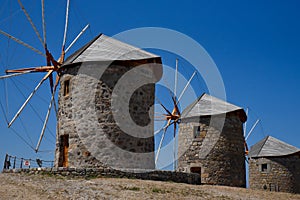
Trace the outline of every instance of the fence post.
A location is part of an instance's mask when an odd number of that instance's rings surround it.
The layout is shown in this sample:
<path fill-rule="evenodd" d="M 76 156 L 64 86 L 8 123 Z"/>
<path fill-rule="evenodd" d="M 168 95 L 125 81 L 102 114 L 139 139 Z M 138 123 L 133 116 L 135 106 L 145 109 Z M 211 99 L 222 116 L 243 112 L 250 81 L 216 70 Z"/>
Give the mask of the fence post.
<path fill-rule="evenodd" d="M 31 165 L 35 162 L 35 163 L 39 162 L 36 160 L 23 158 L 19 158 L 16 156 L 12 156 L 6 153 L 4 161 L 3 170 L 7 169 L 11 169 L 10 168 L 13 161 L 12 169 L 16 169 L 16 165 L 21 167 L 19 168 L 22 169 L 23 169 L 24 161 L 28 160 L 30 163 L 28 167 L 29 169 L 33 166 L 33 167 L 36 165 Z M 54 161 L 44 161 L 44 163 L 46 166 L 47 168 L 47 163 L 50 163 L 52 169 L 54 166 Z M 41 163 L 41 168 L 42 166 L 42 162 Z M 20 164 L 18 163 L 20 160 Z M 43 161 L 44 160 L 39 160 L 42 161 Z"/>
<path fill-rule="evenodd" d="M 21 158 L 20 169 L 22 169 L 23 162 L 23 158 Z"/>
<path fill-rule="evenodd" d="M 16 157 L 15 155 L 14 160 L 13 169 L 15 169 L 16 163 Z"/>
<path fill-rule="evenodd" d="M 8 155 L 9 154 L 6 154 L 4 163 L 3 170 L 8 168 L 7 165 L 8 161 L 7 163 Z"/>
<path fill-rule="evenodd" d="M 8 156 L 8 161 L 7 166 L 8 168 L 6 169 L 9 169 L 11 165 L 11 160 L 12 156 Z"/>

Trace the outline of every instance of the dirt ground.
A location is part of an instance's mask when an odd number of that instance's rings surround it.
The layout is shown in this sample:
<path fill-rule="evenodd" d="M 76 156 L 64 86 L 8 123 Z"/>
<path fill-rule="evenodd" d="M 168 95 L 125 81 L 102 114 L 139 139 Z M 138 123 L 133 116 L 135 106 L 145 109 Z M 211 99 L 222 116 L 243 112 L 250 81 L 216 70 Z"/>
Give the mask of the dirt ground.
<path fill-rule="evenodd" d="M 151 181 L 132 179 L 102 178 L 85 179 L 81 178 L 68 178 L 59 176 L 41 175 L 9 174 L 4 174 L 0 173 L 0 200 L 15 199 L 31 199 L 29 200 L 42 199 L 93 199 L 162 199 L 166 200 L 167 199 L 218 199 L 226 200 L 233 199 L 255 199 L 259 200 L 268 199 L 277 200 L 300 199 L 300 195 L 260 191 L 238 188 L 219 186 L 196 185 L 192 185 L 169 182 Z"/>

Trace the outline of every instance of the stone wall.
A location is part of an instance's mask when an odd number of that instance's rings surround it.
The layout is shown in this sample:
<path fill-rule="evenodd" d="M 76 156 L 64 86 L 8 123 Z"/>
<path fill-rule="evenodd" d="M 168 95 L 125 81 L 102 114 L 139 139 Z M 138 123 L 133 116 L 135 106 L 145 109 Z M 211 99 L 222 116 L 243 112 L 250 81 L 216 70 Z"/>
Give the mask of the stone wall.
<path fill-rule="evenodd" d="M 7 169 L 3 170 L 3 173 L 17 173 L 40 174 L 51 174 L 59 176 L 78 177 L 92 178 L 99 177 L 103 177 L 126 178 L 133 178 L 146 180 L 165 181 L 171 181 L 179 183 L 195 184 L 199 185 L 201 182 L 199 174 L 193 173 L 187 173 L 167 171 L 158 171 L 142 172 L 138 172 L 141 170 L 122 171 L 106 168 L 85 168 L 87 169 L 81 168 L 66 168 L 60 167 L 58 168 L 43 168 L 21 169 Z"/>
<path fill-rule="evenodd" d="M 257 158 L 249 158 L 249 184 L 251 189 L 258 189 L 262 190 L 275 191 L 295 193 L 300 193 L 300 153 L 292 155 L 279 157 Z M 263 163 L 268 168 L 262 169 L 262 168 Z"/>
<path fill-rule="evenodd" d="M 61 139 L 62 135 L 69 135 L 68 160 L 68 167 L 103 167 L 107 166 L 114 167 L 119 169 L 126 168 L 154 169 L 154 134 L 153 115 L 153 110 L 155 87 L 154 83 L 146 84 L 137 88 L 133 91 L 126 91 L 126 88 L 133 88 L 138 84 L 137 80 L 146 80 L 154 82 L 159 80 L 160 76 L 159 72 L 155 74 L 153 76 L 153 69 L 155 67 L 159 71 L 159 66 L 153 60 L 149 62 L 145 61 L 146 66 L 143 73 L 138 73 L 137 76 L 143 76 L 136 80 L 133 78 L 129 80 L 119 87 L 119 90 L 124 91 L 124 94 L 117 96 L 119 94 L 113 92 L 117 84 L 125 74 L 137 66 L 142 63 L 124 62 L 115 62 L 111 63 L 101 62 L 95 62 L 79 63 L 75 65 L 65 67 L 64 73 L 61 77 L 60 82 L 58 120 L 55 167 L 62 166 L 63 149 Z M 133 128 L 123 131 L 116 120 L 113 111 L 119 114 L 121 118 L 130 118 L 140 129 Z M 116 107 L 112 107 L 112 95 L 117 100 Z M 67 80 L 69 87 L 69 94 L 65 94 L 65 86 Z M 126 112 L 131 114 L 128 116 L 121 116 Z M 130 95 L 128 100 L 124 97 Z M 153 67 L 152 62 L 156 65 L 154 67 Z"/>
<path fill-rule="evenodd" d="M 241 187 L 246 187 L 244 144 L 242 123 L 237 113 L 230 113 L 226 115 L 214 116 L 213 119 L 210 117 L 206 117 L 187 119 L 182 120 L 179 131 L 178 148 L 178 171 L 189 172 L 196 171 L 201 174 L 201 183 L 207 184 L 232 186 Z M 199 125 L 198 136 L 195 138 L 195 130 Z M 220 128 L 222 123 L 224 123 L 223 129 Z"/>

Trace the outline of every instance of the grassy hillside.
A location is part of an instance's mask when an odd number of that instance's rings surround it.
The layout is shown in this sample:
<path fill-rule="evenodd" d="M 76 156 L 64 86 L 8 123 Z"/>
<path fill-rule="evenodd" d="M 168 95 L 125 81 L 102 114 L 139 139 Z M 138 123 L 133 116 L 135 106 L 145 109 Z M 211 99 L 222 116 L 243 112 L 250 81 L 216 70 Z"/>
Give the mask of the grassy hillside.
<path fill-rule="evenodd" d="M 300 195 L 259 191 L 246 189 L 220 186 L 191 185 L 169 182 L 149 181 L 133 179 L 99 178 L 86 179 L 78 178 L 72 179 L 60 176 L 40 175 L 8 174 L 0 174 L 0 199 L 70 199 L 145 199 L 173 199 L 221 199 L 225 200 L 230 199 L 270 199 L 275 200 L 300 199 Z"/>

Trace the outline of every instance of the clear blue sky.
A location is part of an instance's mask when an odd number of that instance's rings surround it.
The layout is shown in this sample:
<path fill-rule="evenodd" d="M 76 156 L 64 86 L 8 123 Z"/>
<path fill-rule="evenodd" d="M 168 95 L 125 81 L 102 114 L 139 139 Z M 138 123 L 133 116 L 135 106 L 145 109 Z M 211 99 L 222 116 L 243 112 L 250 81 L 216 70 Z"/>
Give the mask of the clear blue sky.
<path fill-rule="evenodd" d="M 91 26 L 89 31 L 78 41 L 73 50 L 79 47 L 101 32 L 110 36 L 129 29 L 144 27 L 162 27 L 172 29 L 183 33 L 191 37 L 203 46 L 215 62 L 222 76 L 225 86 L 228 101 L 237 105 L 250 108 L 248 128 L 258 117 L 262 121 L 249 139 L 250 146 L 267 135 L 271 135 L 295 146 L 300 147 L 300 133 L 298 112 L 300 113 L 299 101 L 300 95 L 299 85 L 300 65 L 300 20 L 300 2 L 296 0 L 283 1 L 275 0 L 254 0 L 241 1 L 237 0 L 221 1 L 214 0 L 210 1 L 161 1 L 157 0 L 147 1 L 136 1 L 132 0 L 122 1 L 106 1 L 92 0 L 86 1 L 72 0 L 70 11 L 70 26 L 67 45 L 88 22 Z M 0 29 L 4 30 L 19 37 L 25 41 L 42 50 L 24 15 L 17 6 L 17 1 L 5 0 L 0 0 Z M 59 54 L 64 22 L 63 13 L 65 0 L 54 1 L 46 0 L 47 34 L 49 47 L 55 56 Z M 14 44 L 7 45 L 6 37 L 0 36 L 0 65 L 8 65 L 12 67 L 39 65 L 44 64 L 44 59 L 20 47 L 14 48 Z M 0 119 L 0 162 L 6 153 L 27 157 L 35 156 L 27 146 L 10 131 L 5 126 L 5 120 L 2 113 Z M 31 0 L 24 2 L 41 33 L 40 12 L 40 1 Z M 42 113 L 48 105 L 36 103 L 38 111 Z M 41 92 L 40 96 L 46 96 L 45 100 L 50 95 L 46 92 Z M 37 135 L 32 135 L 34 144 L 39 131 L 36 127 Z M 52 131 L 55 135 L 55 125 L 52 121 Z M 54 148 L 53 144 L 49 143 L 49 148 Z M 14 14 L 12 18 L 7 18 L 10 14 Z M 31 114 L 25 115 L 31 119 Z M 6 59 L 9 54 L 12 58 Z M 7 67 L 1 67 L 2 71 Z M 47 90 L 46 85 L 43 91 Z M 1 95 L 5 94 L 1 90 Z M 31 122 L 33 127 L 35 122 Z"/>

